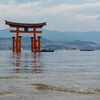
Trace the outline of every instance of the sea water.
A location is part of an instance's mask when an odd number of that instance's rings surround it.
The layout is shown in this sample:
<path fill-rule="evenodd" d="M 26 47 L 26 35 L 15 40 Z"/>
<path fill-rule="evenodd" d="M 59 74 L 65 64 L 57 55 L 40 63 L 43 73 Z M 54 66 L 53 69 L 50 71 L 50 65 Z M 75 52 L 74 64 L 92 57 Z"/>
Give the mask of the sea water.
<path fill-rule="evenodd" d="M 29 52 L 31 51 L 22 51 L 22 53 L 12 53 L 12 51 L 7 50 L 9 51 L 0 51 L 0 100 L 100 100 L 100 51 L 74 51 L 60 50 L 53 52 L 44 52 L 38 53 L 40 52 L 34 53 Z"/>

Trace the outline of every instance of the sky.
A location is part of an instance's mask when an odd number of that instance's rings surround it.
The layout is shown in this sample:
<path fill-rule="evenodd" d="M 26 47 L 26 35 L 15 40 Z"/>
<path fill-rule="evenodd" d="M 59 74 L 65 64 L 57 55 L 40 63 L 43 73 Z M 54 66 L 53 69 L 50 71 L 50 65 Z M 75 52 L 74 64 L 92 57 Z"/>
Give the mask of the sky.
<path fill-rule="evenodd" d="M 100 31 L 100 0 L 0 0 L 0 29 L 8 28 L 8 26 L 6 26 L 4 20 L 12 21 L 15 22 L 36 23 L 47 22 L 47 24 L 44 28 L 49 30 L 64 31 L 62 32 L 69 31 L 76 31 L 80 32 L 93 31 Z"/>

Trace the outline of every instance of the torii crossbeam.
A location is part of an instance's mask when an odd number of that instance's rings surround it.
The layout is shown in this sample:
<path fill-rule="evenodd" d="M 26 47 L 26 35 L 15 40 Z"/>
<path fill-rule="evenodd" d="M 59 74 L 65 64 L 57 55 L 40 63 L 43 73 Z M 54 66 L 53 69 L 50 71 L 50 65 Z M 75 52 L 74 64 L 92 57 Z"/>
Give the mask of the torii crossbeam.
<path fill-rule="evenodd" d="M 37 38 L 36 33 L 42 33 L 42 31 L 37 31 L 38 28 L 41 28 L 46 25 L 46 22 L 42 23 L 18 23 L 7 21 L 5 19 L 5 24 L 8 25 L 12 28 L 16 28 L 16 30 L 10 30 L 10 32 L 15 33 L 16 33 L 16 37 L 11 37 L 13 38 L 13 42 L 12 51 L 15 52 L 21 52 L 21 36 L 19 36 L 19 33 L 33 33 L 33 37 L 31 37 L 31 52 L 34 52 L 36 50 L 40 50 L 41 48 L 41 43 L 40 38 L 42 37 L 38 36 Z M 31 31 L 27 30 L 30 28 L 33 30 Z M 24 31 L 20 30 L 21 27 L 22 29 L 23 27 Z"/>

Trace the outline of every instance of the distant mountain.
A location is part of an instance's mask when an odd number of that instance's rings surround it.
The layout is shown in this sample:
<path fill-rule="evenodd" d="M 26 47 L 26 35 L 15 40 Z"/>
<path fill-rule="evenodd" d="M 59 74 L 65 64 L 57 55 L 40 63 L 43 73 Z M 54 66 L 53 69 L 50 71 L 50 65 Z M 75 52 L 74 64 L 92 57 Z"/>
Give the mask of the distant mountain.
<path fill-rule="evenodd" d="M 45 33 L 41 35 L 43 36 L 43 37 L 50 40 L 65 40 L 70 41 L 77 40 L 86 41 L 90 41 L 98 43 L 100 43 L 100 32 L 93 31 L 87 32 L 73 32 L 75 31 L 71 32 L 72 31 L 65 32 L 53 31 L 47 30 L 42 31 Z"/>
<path fill-rule="evenodd" d="M 76 36 L 81 39 L 79 40 L 91 41 L 95 42 L 100 43 L 100 32 L 92 31 L 90 32 L 84 32 L 79 35 L 79 36 L 80 37 Z"/>
<path fill-rule="evenodd" d="M 87 32 L 73 32 L 69 31 L 65 32 L 54 31 L 43 29 L 41 30 L 43 30 L 43 34 L 37 34 L 40 35 L 44 38 L 48 40 L 63 40 L 70 41 L 77 40 L 86 41 L 90 41 L 100 43 L 100 32 L 93 31 Z M 15 33 L 10 33 L 10 29 L 2 29 L 4 30 L 0 30 L 0 37 L 8 38 L 9 37 L 15 36 Z M 19 35 L 26 37 L 30 37 L 34 34 L 27 33 L 23 34 L 23 33 Z"/>
<path fill-rule="evenodd" d="M 3 29 L 1 30 L 0 31 L 0 37 L 6 37 L 4 38 L 10 37 L 9 33 L 10 35 L 10 29 Z"/>
<path fill-rule="evenodd" d="M 54 31 L 48 30 L 43 29 L 43 33 L 42 36 L 47 39 L 50 40 L 63 40 L 72 41 L 77 39 L 79 39 L 69 34 L 69 31 L 66 35 L 65 32 Z"/>

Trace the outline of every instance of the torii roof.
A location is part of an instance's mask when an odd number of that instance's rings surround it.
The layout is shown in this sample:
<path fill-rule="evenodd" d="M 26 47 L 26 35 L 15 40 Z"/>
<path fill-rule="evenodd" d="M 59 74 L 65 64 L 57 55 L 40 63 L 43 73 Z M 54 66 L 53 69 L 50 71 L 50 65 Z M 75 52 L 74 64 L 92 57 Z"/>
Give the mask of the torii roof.
<path fill-rule="evenodd" d="M 25 27 L 29 28 L 38 27 L 42 27 L 46 25 L 46 22 L 42 23 L 19 23 L 7 21 L 5 19 L 5 24 L 10 26 L 13 27 L 24 27 L 25 29 Z"/>

